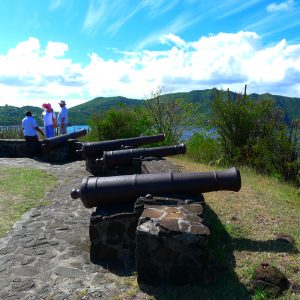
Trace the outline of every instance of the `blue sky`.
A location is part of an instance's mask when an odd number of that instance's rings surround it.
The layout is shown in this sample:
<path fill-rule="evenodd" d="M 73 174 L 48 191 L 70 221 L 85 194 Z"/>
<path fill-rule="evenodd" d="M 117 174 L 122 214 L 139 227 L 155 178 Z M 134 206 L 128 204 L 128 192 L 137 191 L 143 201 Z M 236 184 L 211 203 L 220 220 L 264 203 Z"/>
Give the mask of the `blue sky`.
<path fill-rule="evenodd" d="M 133 98 L 144 98 L 159 87 L 175 92 L 216 87 L 240 92 L 247 83 L 249 92 L 263 93 L 267 92 L 300 98 L 300 0 L 267 1 L 253 0 L 217 0 L 213 1 L 191 0 L 78 0 L 0 0 L 0 105 L 8 104 L 17 106 L 28 105 L 40 106 L 44 101 L 57 105 L 58 100 L 65 99 L 69 107 L 85 102 L 99 96 L 116 96 L 120 95 Z"/>

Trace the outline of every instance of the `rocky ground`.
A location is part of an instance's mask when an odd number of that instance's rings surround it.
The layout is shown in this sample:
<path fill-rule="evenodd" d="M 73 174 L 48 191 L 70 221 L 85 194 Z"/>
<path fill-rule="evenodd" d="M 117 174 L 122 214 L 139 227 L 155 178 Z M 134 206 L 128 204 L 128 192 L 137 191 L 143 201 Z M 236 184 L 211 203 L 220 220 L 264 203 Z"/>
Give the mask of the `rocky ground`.
<path fill-rule="evenodd" d="M 128 287 L 122 283 L 121 277 L 102 266 L 91 264 L 89 256 L 90 244 L 88 230 L 91 210 L 85 209 L 80 200 L 72 200 L 70 196 L 71 189 L 79 187 L 83 178 L 89 175 L 85 170 L 85 161 L 80 161 L 59 165 L 55 165 L 27 158 L 0 158 L 0 166 L 25 166 L 39 168 L 57 176 L 58 184 L 44 196 L 50 205 L 44 207 L 32 209 L 24 215 L 20 221 L 15 224 L 12 231 L 6 236 L 0 240 L 0 299 L 87 299 L 110 299 L 124 292 Z M 150 167 L 152 172 L 175 170 L 176 168 L 167 162 L 161 163 L 153 162 Z"/>

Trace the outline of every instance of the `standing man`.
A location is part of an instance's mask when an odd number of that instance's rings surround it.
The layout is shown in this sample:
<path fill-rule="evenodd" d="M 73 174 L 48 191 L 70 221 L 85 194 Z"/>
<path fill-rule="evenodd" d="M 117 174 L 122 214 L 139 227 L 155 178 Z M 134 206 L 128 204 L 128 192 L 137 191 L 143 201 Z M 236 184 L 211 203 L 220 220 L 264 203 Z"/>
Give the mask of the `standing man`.
<path fill-rule="evenodd" d="M 32 115 L 31 111 L 27 111 L 25 115 L 27 116 L 22 120 L 22 125 L 24 137 L 25 139 L 27 156 L 31 158 L 33 158 L 33 157 L 41 154 L 41 145 L 40 145 L 38 140 L 37 131 L 39 131 L 44 137 L 45 135 L 42 130 L 38 127 L 36 122 Z"/>
<path fill-rule="evenodd" d="M 65 134 L 67 133 L 68 119 L 68 110 L 66 107 L 66 102 L 63 100 L 61 100 L 58 104 L 60 105 L 61 109 L 61 110 L 58 115 L 58 121 L 57 121 L 59 129 L 59 133 L 60 135 Z"/>

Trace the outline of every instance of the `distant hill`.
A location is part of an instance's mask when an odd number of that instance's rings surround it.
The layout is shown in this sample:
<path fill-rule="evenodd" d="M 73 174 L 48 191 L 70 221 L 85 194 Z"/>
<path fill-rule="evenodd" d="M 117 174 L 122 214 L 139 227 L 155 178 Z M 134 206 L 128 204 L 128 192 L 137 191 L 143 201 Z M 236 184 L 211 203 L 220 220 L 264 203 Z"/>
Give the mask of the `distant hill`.
<path fill-rule="evenodd" d="M 4 106 L 0 106 L 0 126 L 15 125 L 21 125 L 22 120 L 25 116 L 26 111 L 31 111 L 34 117 L 38 124 L 38 125 L 42 125 L 42 121 L 41 114 L 44 111 L 41 108 L 32 106 L 15 107 L 15 106 L 6 105 Z"/>
<path fill-rule="evenodd" d="M 69 109 L 69 119 L 72 125 L 83 125 L 87 124 L 91 116 L 95 113 L 108 110 L 108 109 L 118 107 L 118 105 L 122 104 L 128 107 L 138 107 L 143 105 L 144 100 L 126 98 L 119 96 L 117 97 L 99 97 L 79 105 L 73 107 Z M 0 106 L 0 125 L 19 125 L 27 110 L 31 110 L 39 125 L 42 125 L 41 115 L 42 109 L 38 107 L 26 106 L 20 108 L 12 106 L 7 105 L 3 106 Z M 283 109 L 286 113 L 286 120 L 289 121 L 295 119 L 300 119 L 300 98 L 295 98 L 269 94 L 250 94 L 249 97 L 254 100 L 258 100 L 267 97 L 273 99 L 277 106 Z M 212 93 L 212 89 L 205 90 L 197 90 L 189 92 L 173 93 L 162 96 L 173 100 L 180 98 L 192 103 L 200 104 L 201 113 L 209 114 L 210 103 L 213 98 Z M 232 100 L 236 98 L 237 94 L 238 93 L 230 92 Z M 228 93 L 225 90 L 224 93 Z"/>
<path fill-rule="evenodd" d="M 118 107 L 120 105 L 124 105 L 127 107 L 137 107 L 143 105 L 143 100 L 132 99 L 119 96 L 115 97 L 98 97 L 92 100 L 79 105 L 73 107 L 69 109 L 69 118 L 70 122 L 74 125 L 85 125 L 94 113 L 97 113 Z"/>

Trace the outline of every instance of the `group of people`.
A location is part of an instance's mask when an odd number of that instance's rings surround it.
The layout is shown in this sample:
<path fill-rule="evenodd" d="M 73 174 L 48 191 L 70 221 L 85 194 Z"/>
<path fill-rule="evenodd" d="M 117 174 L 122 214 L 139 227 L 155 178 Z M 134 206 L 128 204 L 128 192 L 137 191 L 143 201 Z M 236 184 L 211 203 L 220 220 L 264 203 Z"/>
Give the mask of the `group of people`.
<path fill-rule="evenodd" d="M 41 152 L 41 148 L 38 140 L 37 131 L 47 138 L 55 137 L 55 129 L 58 128 L 58 133 L 61 135 L 67 133 L 68 119 L 68 110 L 66 107 L 66 103 L 63 99 L 58 103 L 61 109 L 58 115 L 57 119 L 54 111 L 50 103 L 45 103 L 41 106 L 44 110 L 42 114 L 43 119 L 44 123 L 44 132 L 38 127 L 36 122 L 32 115 L 31 111 L 26 111 L 25 117 L 22 121 L 23 132 L 26 144 L 26 149 L 28 157 L 33 157 L 39 155 Z"/>
<path fill-rule="evenodd" d="M 62 134 L 66 134 L 67 132 L 68 118 L 68 111 L 66 107 L 66 102 L 62 99 L 58 104 L 60 105 L 61 109 L 61 110 L 58 115 L 57 122 L 56 119 L 55 113 L 50 103 L 44 103 L 41 107 L 45 110 L 42 114 L 44 122 L 45 135 L 47 139 L 55 136 L 55 128 L 59 127 L 58 128 L 60 136 Z"/>

